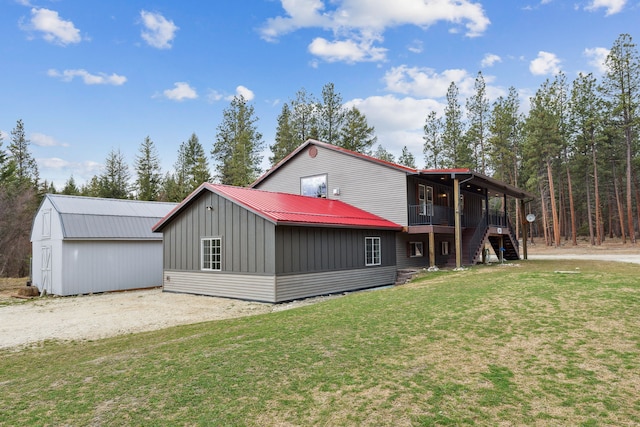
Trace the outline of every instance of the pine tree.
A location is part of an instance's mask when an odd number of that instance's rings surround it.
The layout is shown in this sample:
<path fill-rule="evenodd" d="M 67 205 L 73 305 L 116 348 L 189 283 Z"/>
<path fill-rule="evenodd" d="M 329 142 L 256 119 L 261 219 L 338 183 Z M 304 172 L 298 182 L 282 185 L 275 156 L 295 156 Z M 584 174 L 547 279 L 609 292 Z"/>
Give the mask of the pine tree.
<path fill-rule="evenodd" d="M 310 138 L 319 139 L 318 120 L 318 103 L 312 95 L 303 88 L 296 93 L 295 99 L 290 102 L 290 106 L 291 118 L 290 123 L 291 125 L 296 147 L 303 143 Z"/>
<path fill-rule="evenodd" d="M 38 179 L 38 170 L 37 165 L 29 150 L 30 141 L 26 137 L 23 121 L 21 119 L 17 121 L 16 127 L 11 132 L 11 142 L 8 147 L 10 155 L 10 162 L 14 163 L 16 178 L 20 184 L 30 183 L 37 187 Z"/>
<path fill-rule="evenodd" d="M 127 199 L 130 195 L 130 171 L 123 154 L 119 149 L 110 152 L 106 158 L 104 172 L 98 177 L 99 192 L 99 196 L 106 198 Z"/>
<path fill-rule="evenodd" d="M 258 119 L 255 115 L 253 106 L 248 104 L 244 96 L 235 96 L 228 107 L 223 112 L 223 120 L 217 129 L 216 140 L 211 153 L 216 163 L 217 175 L 221 183 L 230 185 L 247 186 L 257 178 L 260 172 L 261 152 L 263 144 L 262 134 L 258 132 L 256 125 Z"/>
<path fill-rule="evenodd" d="M 474 163 L 472 153 L 467 142 L 464 138 L 464 133 L 461 108 L 458 99 L 458 89 L 453 81 L 449 87 L 447 93 L 447 105 L 445 108 L 445 114 L 444 131 L 442 136 L 443 148 L 443 166 L 451 168 L 474 168 Z"/>
<path fill-rule="evenodd" d="M 354 106 L 346 112 L 344 123 L 341 129 L 339 146 L 349 150 L 366 154 L 370 151 L 377 139 L 374 133 L 376 128 L 368 125 L 366 117 Z"/>
<path fill-rule="evenodd" d="M 638 125 L 638 111 L 640 103 L 640 57 L 637 48 L 629 34 L 623 34 L 618 37 L 608 55 L 606 61 L 607 70 L 602 83 L 601 90 L 608 101 L 613 121 L 621 131 L 623 138 L 622 144 L 625 148 L 626 178 L 626 197 L 628 230 L 632 243 L 635 243 L 635 234 L 632 199 L 632 190 L 633 162 L 637 149 Z"/>
<path fill-rule="evenodd" d="M 196 134 L 193 132 L 188 141 L 180 143 L 173 173 L 167 173 L 163 181 L 161 199 L 174 202 L 180 202 L 185 198 L 200 185 L 211 180 L 211 176 L 208 161 L 203 147 L 200 143 Z"/>
<path fill-rule="evenodd" d="M 493 176 L 503 181 L 516 186 L 518 185 L 518 174 L 521 160 L 523 131 L 523 119 L 519 111 L 519 99 L 515 87 L 510 87 L 506 98 L 501 96 L 494 102 L 489 122 L 489 129 L 490 135 L 487 141 L 487 151 L 489 162 L 489 166 L 493 171 Z"/>
<path fill-rule="evenodd" d="M 592 74 L 580 74 L 572 84 L 570 107 L 571 115 L 570 121 L 575 148 L 580 157 L 586 178 L 585 182 L 587 198 L 590 198 L 591 175 L 593 177 L 594 199 L 594 211 L 592 216 L 589 200 L 587 205 L 588 215 L 587 220 L 592 244 L 600 245 L 602 241 L 602 213 L 600 197 L 599 168 L 599 152 L 602 134 L 603 119 L 604 115 L 601 108 L 603 104 L 596 91 L 596 80 Z"/>
<path fill-rule="evenodd" d="M 383 146 L 379 144 L 376 150 L 372 153 L 372 157 L 374 157 L 381 160 L 393 163 L 395 163 L 395 159 L 393 155 L 386 150 Z"/>
<path fill-rule="evenodd" d="M 346 115 L 342 102 L 342 96 L 335 92 L 335 88 L 333 83 L 327 83 L 322 90 L 322 103 L 318 106 L 319 114 L 319 137 L 325 142 L 336 145 L 340 145 L 340 130 Z"/>
<path fill-rule="evenodd" d="M 61 194 L 68 195 L 81 195 L 80 190 L 77 186 L 74 178 L 72 174 L 69 179 L 65 182 L 65 186 L 63 188 L 61 192 Z"/>
<path fill-rule="evenodd" d="M 488 123 L 490 114 L 489 101 L 486 94 L 486 85 L 482 73 L 479 71 L 474 84 L 475 91 L 474 95 L 467 99 L 466 107 L 469 127 L 466 133 L 466 138 L 472 147 L 475 169 L 483 174 L 487 174 L 487 158 L 486 147 L 489 129 Z"/>
<path fill-rule="evenodd" d="M 285 103 L 278 118 L 278 123 L 275 138 L 275 143 L 269 147 L 273 155 L 269 159 L 271 166 L 275 166 L 280 161 L 293 151 L 300 145 L 298 140 L 296 139 L 294 130 L 292 124 L 292 115 L 288 103 Z"/>
<path fill-rule="evenodd" d="M 425 120 L 423 141 L 424 139 L 424 146 L 423 151 L 425 158 L 425 167 L 437 169 L 443 167 L 441 154 L 443 150 L 442 140 L 443 124 L 441 120 L 434 111 L 430 111 Z"/>
<path fill-rule="evenodd" d="M 141 144 L 139 148 L 139 153 L 136 157 L 135 163 L 137 200 L 152 201 L 158 200 L 161 184 L 161 173 L 159 157 L 155 145 L 148 135 Z"/>
<path fill-rule="evenodd" d="M 398 164 L 413 168 L 416 168 L 415 159 L 415 158 L 412 153 L 410 153 L 406 144 L 403 148 L 401 155 L 398 159 Z"/>

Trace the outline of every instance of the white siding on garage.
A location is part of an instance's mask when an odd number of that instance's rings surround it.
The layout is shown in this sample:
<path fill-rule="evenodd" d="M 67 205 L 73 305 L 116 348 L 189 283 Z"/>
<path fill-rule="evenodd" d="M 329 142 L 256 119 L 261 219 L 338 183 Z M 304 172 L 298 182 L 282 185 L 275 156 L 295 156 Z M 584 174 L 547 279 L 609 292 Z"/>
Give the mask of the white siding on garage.
<path fill-rule="evenodd" d="M 52 292 L 58 295 L 72 295 L 141 288 L 157 287 L 162 285 L 162 242 L 156 241 L 113 241 L 109 242 L 99 241 L 64 241 L 62 247 L 62 258 L 61 263 L 62 273 L 61 288 Z"/>
<path fill-rule="evenodd" d="M 401 225 L 408 225 L 406 183 L 406 173 L 400 170 L 348 154 L 312 144 L 305 149 L 299 152 L 296 156 L 285 163 L 255 187 L 263 190 L 296 194 L 300 194 L 300 178 L 316 175 L 327 174 L 327 198 L 337 199 Z M 317 148 L 317 155 L 312 157 L 308 154 L 311 147 Z M 333 195 L 333 189 L 339 189 L 340 195 Z"/>
<path fill-rule="evenodd" d="M 219 272 L 204 272 L 164 270 L 164 291 L 168 292 L 185 293 L 258 301 L 269 302 L 275 302 L 275 280 L 273 275 L 254 275 Z"/>

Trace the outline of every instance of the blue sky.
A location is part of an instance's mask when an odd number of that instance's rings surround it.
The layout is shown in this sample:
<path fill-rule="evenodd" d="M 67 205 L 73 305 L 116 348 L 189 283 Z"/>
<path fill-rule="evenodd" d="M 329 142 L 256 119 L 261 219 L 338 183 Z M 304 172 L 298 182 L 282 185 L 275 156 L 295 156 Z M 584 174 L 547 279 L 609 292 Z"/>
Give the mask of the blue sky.
<path fill-rule="evenodd" d="M 17 119 L 22 119 L 42 176 L 60 188 L 71 175 L 81 184 L 98 173 L 110 150 L 119 148 L 132 166 L 140 144 L 148 135 L 157 146 L 164 171 L 172 169 L 179 145 L 195 132 L 209 153 L 224 111 L 233 96 L 241 93 L 253 104 L 265 144 L 263 165 L 266 169 L 282 103 L 291 100 L 302 87 L 319 98 L 323 86 L 331 81 L 348 106 L 356 105 L 376 129 L 378 143 L 397 156 L 406 144 L 423 167 L 422 125 L 431 110 L 442 113 L 449 84 L 454 81 L 459 88 L 461 105 L 472 92 L 475 76 L 482 70 L 490 100 L 505 94 L 511 85 L 520 92 L 523 109 L 542 82 L 562 70 L 571 82 L 579 72 L 591 72 L 600 77 L 605 56 L 620 33 L 628 33 L 639 43 L 640 3 L 636 0 L 486 0 L 240 0 L 236 1 L 36 0 L 0 0 L 0 127 L 6 148 Z"/>

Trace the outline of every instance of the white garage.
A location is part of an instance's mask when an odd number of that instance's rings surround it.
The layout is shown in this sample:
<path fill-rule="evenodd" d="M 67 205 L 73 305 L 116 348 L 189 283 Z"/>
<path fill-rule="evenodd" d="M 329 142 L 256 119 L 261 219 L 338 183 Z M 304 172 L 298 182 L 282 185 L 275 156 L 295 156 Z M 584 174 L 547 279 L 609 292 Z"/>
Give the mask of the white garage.
<path fill-rule="evenodd" d="M 47 293 L 62 296 L 162 286 L 163 253 L 162 233 L 152 233 L 152 227 L 175 207 L 174 203 L 151 202 L 46 194 L 34 218 L 31 235 L 32 249 L 32 284 Z"/>

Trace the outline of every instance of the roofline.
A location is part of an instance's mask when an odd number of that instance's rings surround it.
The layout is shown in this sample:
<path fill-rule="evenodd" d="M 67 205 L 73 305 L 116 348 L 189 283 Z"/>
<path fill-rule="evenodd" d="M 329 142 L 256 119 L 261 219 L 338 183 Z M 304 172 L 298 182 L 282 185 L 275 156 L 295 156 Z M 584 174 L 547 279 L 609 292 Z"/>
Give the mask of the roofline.
<path fill-rule="evenodd" d="M 409 174 L 414 174 L 418 172 L 417 169 L 398 164 L 396 163 L 383 160 L 361 153 L 346 149 L 338 146 L 313 139 L 308 139 L 284 158 L 249 185 L 249 188 L 253 188 L 258 185 L 293 157 L 310 145 L 314 145 L 334 151 L 339 152 L 358 158 L 385 166 Z"/>
<path fill-rule="evenodd" d="M 470 180 L 476 180 L 481 182 L 485 188 L 497 190 L 507 195 L 520 199 L 536 199 L 535 195 L 512 185 L 469 169 L 459 168 L 461 169 L 426 169 L 418 171 L 422 175 L 450 175 L 452 179 L 455 179 L 458 174 L 468 178 Z"/>

